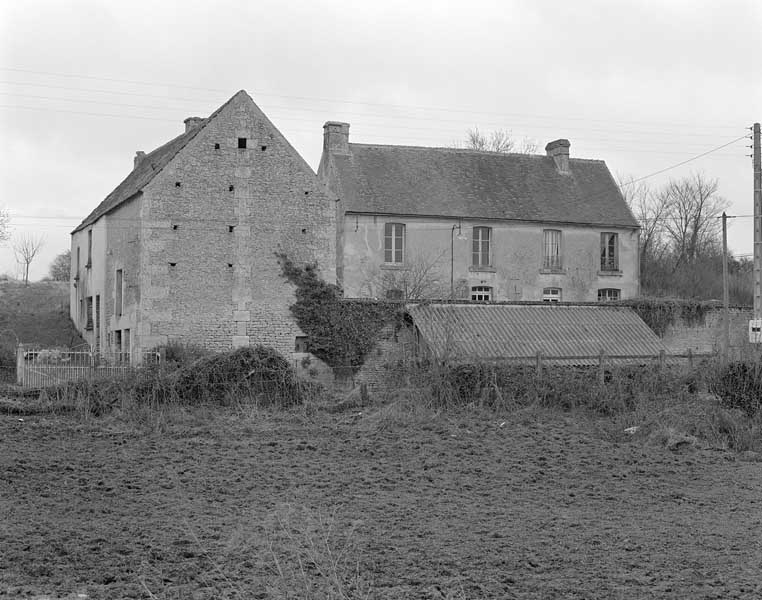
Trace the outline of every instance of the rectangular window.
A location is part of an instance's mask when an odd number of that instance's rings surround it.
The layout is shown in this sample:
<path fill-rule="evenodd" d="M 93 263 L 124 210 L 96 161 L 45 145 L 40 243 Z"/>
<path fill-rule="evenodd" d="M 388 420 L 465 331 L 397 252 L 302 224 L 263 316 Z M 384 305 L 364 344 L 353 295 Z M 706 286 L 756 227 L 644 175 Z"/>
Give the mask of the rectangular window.
<path fill-rule="evenodd" d="M 560 270 L 562 267 L 561 252 L 561 230 L 544 230 L 544 242 L 543 269 L 554 270 Z"/>
<path fill-rule="evenodd" d="M 618 234 L 616 233 L 605 232 L 601 234 L 601 271 L 619 271 L 618 256 Z"/>
<path fill-rule="evenodd" d="M 613 288 L 604 288 L 598 290 L 598 302 L 605 302 L 618 301 L 620 298 L 620 290 Z"/>
<path fill-rule="evenodd" d="M 491 265 L 491 250 L 490 246 L 491 228 L 487 227 L 473 227 L 472 265 L 475 267 L 487 267 Z"/>
<path fill-rule="evenodd" d="M 471 300 L 476 301 L 491 301 L 491 287 L 487 286 L 473 286 L 471 289 Z"/>
<path fill-rule="evenodd" d="M 122 362 L 129 364 L 130 362 L 131 345 L 130 336 L 130 329 L 124 329 L 122 337 Z"/>
<path fill-rule="evenodd" d="M 542 300 L 545 302 L 561 302 L 562 294 L 561 288 L 548 287 L 543 289 L 543 295 Z"/>
<path fill-rule="evenodd" d="M 402 264 L 404 260 L 405 230 L 405 225 L 400 223 L 386 223 L 384 230 L 384 262 L 394 264 Z"/>
<path fill-rule="evenodd" d="M 88 246 L 87 261 L 86 268 L 90 268 L 92 264 L 92 230 L 88 230 Z"/>
<path fill-rule="evenodd" d="M 117 268 L 115 278 L 115 316 L 118 317 L 122 316 L 123 312 L 123 270 Z"/>
<path fill-rule="evenodd" d="M 78 278 L 81 264 L 80 261 L 80 255 L 81 255 L 80 251 L 80 247 L 78 245 L 76 255 L 76 266 L 75 279 L 77 279 Z"/>
<path fill-rule="evenodd" d="M 239 149 L 243 149 L 247 148 L 247 139 L 245 138 L 238 138 L 238 147 Z"/>
<path fill-rule="evenodd" d="M 94 297 L 90 296 L 86 298 L 86 321 L 85 330 L 93 330 L 93 298 Z"/>
<path fill-rule="evenodd" d="M 116 362 L 120 360 L 122 351 L 122 334 L 121 330 L 116 330 L 114 333 L 114 350 Z"/>

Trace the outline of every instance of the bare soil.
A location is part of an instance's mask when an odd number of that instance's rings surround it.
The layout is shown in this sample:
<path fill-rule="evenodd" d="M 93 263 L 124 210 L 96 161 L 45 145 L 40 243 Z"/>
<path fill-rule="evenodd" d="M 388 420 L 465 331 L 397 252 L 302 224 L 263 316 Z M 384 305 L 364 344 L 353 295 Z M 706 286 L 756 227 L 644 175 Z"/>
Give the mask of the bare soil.
<path fill-rule="evenodd" d="M 493 413 L 428 415 L 396 418 L 375 411 L 312 415 L 233 412 L 198 408 L 174 417 L 168 426 L 140 427 L 111 417 L 92 421 L 51 415 L 0 415 L 0 598 L 268 598 L 287 597 L 328 597 L 302 591 L 325 574 L 319 560 L 298 562 L 310 549 L 342 557 L 333 564 L 350 597 L 438 599 L 493 598 L 762 598 L 762 462 L 746 462 L 733 453 L 685 446 L 674 452 L 637 438 L 611 441 L 589 420 L 555 412 L 526 412 L 498 418 Z"/>

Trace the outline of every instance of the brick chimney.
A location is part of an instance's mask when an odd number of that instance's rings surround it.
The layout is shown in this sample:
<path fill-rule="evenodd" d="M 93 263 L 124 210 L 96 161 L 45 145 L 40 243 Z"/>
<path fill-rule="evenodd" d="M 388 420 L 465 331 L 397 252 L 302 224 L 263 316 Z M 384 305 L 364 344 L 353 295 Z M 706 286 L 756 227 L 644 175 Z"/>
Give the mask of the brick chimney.
<path fill-rule="evenodd" d="M 559 173 L 566 174 L 570 173 L 569 164 L 569 154 L 570 142 L 566 139 L 560 139 L 550 142 L 546 145 L 545 149 L 548 157 L 552 157 L 555 163 L 556 168 Z"/>
<path fill-rule="evenodd" d="M 189 117 L 184 120 L 185 128 L 185 132 L 187 133 L 195 129 L 201 125 L 205 120 L 204 118 L 196 117 Z"/>
<path fill-rule="evenodd" d="M 136 154 L 134 158 L 134 168 L 137 168 L 138 166 L 142 161 L 145 157 L 146 155 L 144 151 L 136 151 Z"/>
<path fill-rule="evenodd" d="M 324 153 L 345 154 L 349 154 L 349 123 L 329 121 L 324 124 L 324 144 L 323 149 Z"/>

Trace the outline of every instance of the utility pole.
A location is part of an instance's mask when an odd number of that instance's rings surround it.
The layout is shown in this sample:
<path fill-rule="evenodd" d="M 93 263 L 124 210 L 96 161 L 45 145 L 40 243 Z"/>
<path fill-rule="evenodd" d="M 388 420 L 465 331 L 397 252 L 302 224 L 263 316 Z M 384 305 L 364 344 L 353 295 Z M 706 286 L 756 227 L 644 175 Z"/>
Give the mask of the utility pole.
<path fill-rule="evenodd" d="M 723 210 L 722 217 L 722 236 L 723 252 L 722 256 L 723 278 L 723 330 L 722 353 L 722 357 L 723 363 L 727 361 L 729 357 L 730 338 L 729 313 L 729 291 L 728 268 L 727 230 L 727 215 Z"/>
<path fill-rule="evenodd" d="M 762 318 L 762 203 L 762 152 L 760 148 L 760 123 L 754 123 L 753 128 L 753 159 L 754 181 L 754 297 L 753 319 L 758 320 Z"/>

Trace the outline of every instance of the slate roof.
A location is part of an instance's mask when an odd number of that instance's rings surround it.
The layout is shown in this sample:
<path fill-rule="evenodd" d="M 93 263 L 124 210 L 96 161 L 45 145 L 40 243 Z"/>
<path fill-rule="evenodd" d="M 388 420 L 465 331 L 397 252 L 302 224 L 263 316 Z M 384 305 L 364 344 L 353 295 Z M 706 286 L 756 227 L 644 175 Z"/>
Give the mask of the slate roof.
<path fill-rule="evenodd" d="M 346 212 L 381 214 L 522 220 L 546 222 L 595 224 L 637 228 L 638 224 L 626 204 L 605 163 L 600 160 L 569 158 L 570 175 L 557 172 L 553 158 L 542 155 L 510 154 L 443 148 L 349 144 L 350 155 L 333 154 L 332 159 L 338 178 L 337 194 L 344 203 Z"/>
<path fill-rule="evenodd" d="M 182 134 L 147 154 L 138 165 L 83 221 L 72 233 L 76 232 L 95 222 L 102 216 L 113 210 L 140 192 L 207 124 L 213 118 L 238 95 L 246 92 L 241 90 L 214 112 L 198 126 L 190 131 Z"/>
<path fill-rule="evenodd" d="M 538 351 L 546 358 L 559 357 L 578 357 L 559 361 L 568 364 L 595 364 L 597 360 L 585 360 L 579 357 L 597 357 L 601 349 L 608 356 L 655 356 L 666 349 L 658 337 L 630 307 L 598 305 L 586 306 L 545 303 L 538 305 L 480 304 L 424 304 L 408 306 L 407 311 L 428 347 L 438 356 L 446 355 L 456 360 L 499 360 L 508 357 L 535 357 Z"/>

